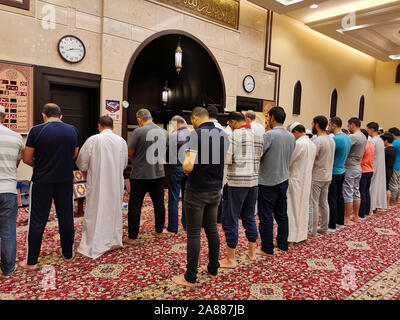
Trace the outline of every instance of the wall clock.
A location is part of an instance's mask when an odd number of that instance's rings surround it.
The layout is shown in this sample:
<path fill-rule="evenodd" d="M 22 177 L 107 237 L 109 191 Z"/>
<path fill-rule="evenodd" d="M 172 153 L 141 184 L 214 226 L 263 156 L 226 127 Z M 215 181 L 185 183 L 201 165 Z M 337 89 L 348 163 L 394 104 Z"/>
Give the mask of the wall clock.
<path fill-rule="evenodd" d="M 77 63 L 83 60 L 86 54 L 86 50 L 84 45 L 82 41 L 78 38 L 76 36 L 68 35 L 61 38 L 58 44 L 58 50 L 61 57 L 66 61 L 70 63 Z"/>
<path fill-rule="evenodd" d="M 244 78 L 243 83 L 243 87 L 246 92 L 250 93 L 254 90 L 255 86 L 255 82 L 254 78 L 250 75 L 248 75 Z"/>

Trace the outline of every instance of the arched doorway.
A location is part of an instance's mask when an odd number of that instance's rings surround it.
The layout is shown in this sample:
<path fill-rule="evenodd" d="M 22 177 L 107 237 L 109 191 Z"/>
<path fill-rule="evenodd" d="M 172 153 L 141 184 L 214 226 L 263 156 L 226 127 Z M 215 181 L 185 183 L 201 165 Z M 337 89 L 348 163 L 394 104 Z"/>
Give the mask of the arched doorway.
<path fill-rule="evenodd" d="M 138 48 L 132 56 L 125 75 L 123 99 L 129 102 L 129 108 L 123 110 L 122 129 L 122 135 L 126 140 L 128 133 L 128 125 L 136 125 L 136 110 L 145 107 L 151 111 L 156 122 L 168 122 L 173 115 L 191 111 L 196 106 L 216 105 L 220 112 L 224 112 L 226 96 L 223 76 L 220 68 L 213 54 L 199 39 L 188 33 L 180 30 L 167 30 L 158 33 L 145 40 Z M 183 67 L 179 75 L 175 69 L 175 50 L 178 44 L 179 37 L 181 37 L 180 44 L 183 51 Z M 167 79 L 170 92 L 168 104 L 164 106 L 161 98 L 163 88 Z"/>

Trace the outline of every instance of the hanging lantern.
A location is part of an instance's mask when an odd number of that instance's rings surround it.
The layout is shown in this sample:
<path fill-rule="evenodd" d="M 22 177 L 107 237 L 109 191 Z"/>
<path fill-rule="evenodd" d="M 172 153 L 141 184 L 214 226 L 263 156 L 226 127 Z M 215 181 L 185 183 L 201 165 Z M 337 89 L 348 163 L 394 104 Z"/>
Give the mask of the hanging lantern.
<path fill-rule="evenodd" d="M 178 46 L 175 52 L 175 64 L 177 73 L 179 74 L 182 68 L 182 54 L 183 52 L 180 46 L 180 43 L 181 37 L 179 37 Z"/>
<path fill-rule="evenodd" d="M 168 101 L 169 90 L 168 85 L 168 81 L 165 81 L 165 85 L 162 92 L 162 101 L 164 106 L 166 106 Z"/>

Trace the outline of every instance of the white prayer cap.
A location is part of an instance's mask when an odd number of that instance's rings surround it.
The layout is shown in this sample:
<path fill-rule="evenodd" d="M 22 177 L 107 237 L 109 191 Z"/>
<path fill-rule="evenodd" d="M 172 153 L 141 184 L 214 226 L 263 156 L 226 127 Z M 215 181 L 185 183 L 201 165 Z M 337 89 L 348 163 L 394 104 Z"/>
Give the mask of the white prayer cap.
<path fill-rule="evenodd" d="M 307 136 L 308 135 L 312 135 L 312 131 L 308 129 L 306 131 Z"/>
<path fill-rule="evenodd" d="M 5 110 L 4 106 L 1 106 L 0 104 L 0 113 L 1 113 L 5 114 Z"/>
<path fill-rule="evenodd" d="M 296 122 L 292 124 L 288 127 L 288 131 L 291 132 L 292 132 L 293 129 L 297 126 L 301 124 L 302 123 Z"/>

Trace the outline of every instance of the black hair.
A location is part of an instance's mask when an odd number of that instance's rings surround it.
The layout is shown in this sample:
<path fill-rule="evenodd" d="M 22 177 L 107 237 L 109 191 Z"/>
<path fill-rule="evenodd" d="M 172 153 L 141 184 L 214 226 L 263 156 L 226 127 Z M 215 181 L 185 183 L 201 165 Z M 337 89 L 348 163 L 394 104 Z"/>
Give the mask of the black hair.
<path fill-rule="evenodd" d="M 325 131 L 327 127 L 328 123 L 328 119 L 324 116 L 321 115 L 314 117 L 313 122 L 314 124 L 318 124 L 320 129 L 321 130 Z"/>
<path fill-rule="evenodd" d="M 99 122 L 100 125 L 105 128 L 112 128 L 113 126 L 113 119 L 109 116 L 105 115 L 105 116 L 100 117 Z"/>
<path fill-rule="evenodd" d="M 210 119 L 211 118 L 216 119 L 218 115 L 218 111 L 217 107 L 213 106 L 209 106 L 208 108 L 207 106 L 207 110 L 209 114 Z"/>
<path fill-rule="evenodd" d="M 393 143 L 394 139 L 394 138 L 393 134 L 389 132 L 386 132 L 379 137 L 381 137 L 383 141 L 388 141 L 389 143 Z"/>
<path fill-rule="evenodd" d="M 306 131 L 305 127 L 302 125 L 300 124 L 296 126 L 296 127 L 292 129 L 292 133 L 297 132 L 301 133 L 305 133 Z"/>
<path fill-rule="evenodd" d="M 361 127 L 361 120 L 359 118 L 353 117 L 349 119 L 348 122 L 350 124 L 354 124 L 358 127 Z"/>
<path fill-rule="evenodd" d="M 228 121 L 231 120 L 238 121 L 242 122 L 240 121 L 245 121 L 245 118 L 243 114 L 239 112 L 232 112 L 228 115 L 227 119 Z"/>
<path fill-rule="evenodd" d="M 273 116 L 276 122 L 284 124 L 283 123 L 285 122 L 286 118 L 286 114 L 283 108 L 278 106 L 271 108 L 269 112 L 270 117 L 272 117 Z"/>
<path fill-rule="evenodd" d="M 379 127 L 378 123 L 374 122 L 371 122 L 367 124 L 367 128 L 369 129 L 373 129 L 376 133 L 377 131 L 378 133 Z"/>
<path fill-rule="evenodd" d="M 342 122 L 341 118 L 337 117 L 333 117 L 329 120 L 338 127 L 341 128 L 342 126 Z"/>
<path fill-rule="evenodd" d="M 367 130 L 365 129 L 361 129 L 361 131 L 366 137 L 368 140 L 368 135 L 369 137 Z"/>
<path fill-rule="evenodd" d="M 392 127 L 394 128 L 391 128 L 387 131 L 393 134 L 395 136 L 400 136 L 400 129 L 396 127 Z"/>

